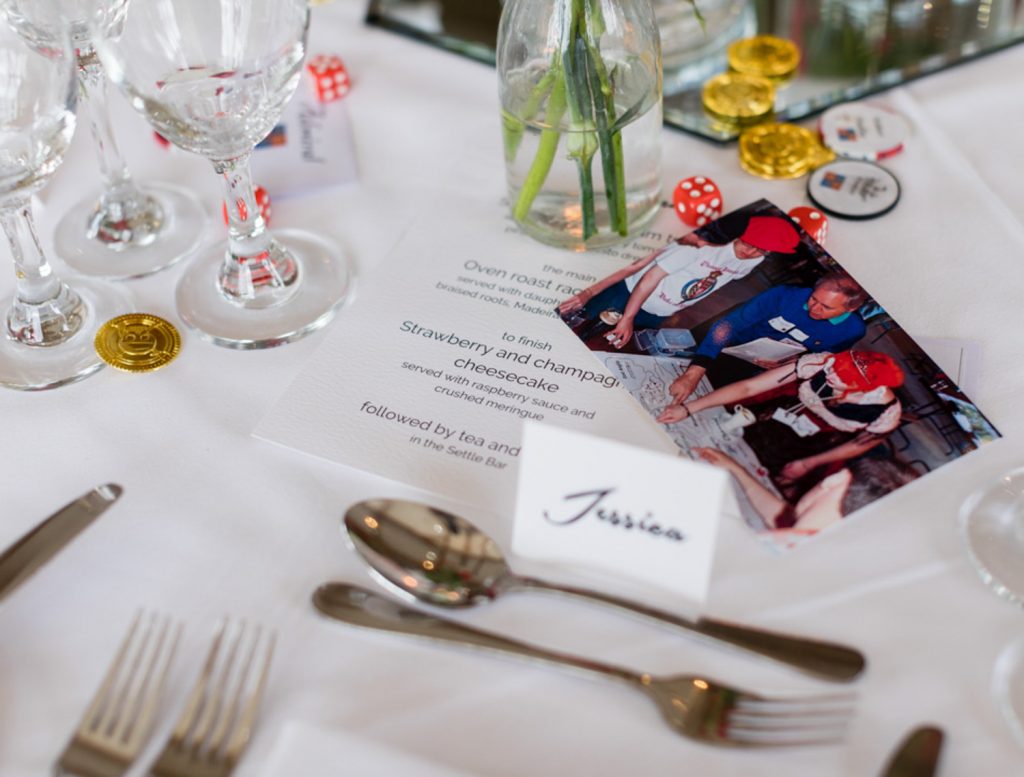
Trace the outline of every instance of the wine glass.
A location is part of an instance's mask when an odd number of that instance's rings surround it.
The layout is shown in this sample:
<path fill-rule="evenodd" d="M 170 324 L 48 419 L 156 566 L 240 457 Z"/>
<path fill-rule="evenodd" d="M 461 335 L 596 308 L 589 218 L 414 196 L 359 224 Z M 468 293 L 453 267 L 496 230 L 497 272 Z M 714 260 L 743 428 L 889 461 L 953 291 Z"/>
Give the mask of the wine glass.
<path fill-rule="evenodd" d="M 117 144 L 107 104 L 106 81 L 90 37 L 91 31 L 100 36 L 110 34 L 122 23 L 128 0 L 55 0 L 63 26 L 69 30 L 77 61 L 80 90 L 97 153 L 103 188 L 99 194 L 91 193 L 76 203 L 59 222 L 54 239 L 55 251 L 68 265 L 87 275 L 116 279 L 140 278 L 171 265 L 198 248 L 206 218 L 200 202 L 186 189 L 166 184 L 149 183 L 140 188 L 132 179 Z M 14 8 L 30 8 L 36 0 L 10 0 Z M 36 33 L 50 35 L 44 28 Z"/>
<path fill-rule="evenodd" d="M 328 323 L 343 299 L 348 286 L 348 266 L 335 245 L 313 234 L 296 230 L 269 232 L 255 200 L 249 165 L 252 148 L 272 130 L 300 80 L 309 20 L 307 0 L 133 0 L 117 33 L 96 38 L 96 49 L 108 74 L 159 133 L 181 148 L 208 157 L 221 178 L 229 221 L 228 240 L 200 252 L 186 269 L 175 292 L 178 311 L 185 323 L 215 344 L 236 348 L 264 348 L 292 341 Z"/>
<path fill-rule="evenodd" d="M 992 678 L 992 691 L 999 708 L 1018 743 L 1024 748 L 1024 638 L 1012 642 L 1001 651 L 995 663 Z"/>
<path fill-rule="evenodd" d="M 83 282 L 71 287 L 54 274 L 35 231 L 30 199 L 60 164 L 74 131 L 76 91 L 75 58 L 66 24 L 62 25 L 58 7 L 49 0 L 32 0 L 32 5 L 21 8 L 11 0 L 0 0 L 0 222 L 9 242 L 17 277 L 14 293 L 0 303 L 0 311 L 6 312 L 0 344 L 0 386 L 29 390 L 51 388 L 78 380 L 98 370 L 103 364 L 92 346 L 96 326 L 127 309 L 127 301 L 120 293 L 97 282 Z"/>
<path fill-rule="evenodd" d="M 983 581 L 1000 596 L 1018 605 L 1024 606 L 1024 467 L 1008 472 L 970 496 L 960 508 L 960 528 L 971 560 Z"/>
<path fill-rule="evenodd" d="M 978 490 L 965 501 L 960 510 L 960 529 L 969 557 L 980 577 L 997 595 L 1018 606 L 1024 606 L 1024 467 L 1006 472 L 996 480 Z M 1007 646 L 997 659 L 992 678 L 992 691 L 1000 710 L 1019 742 L 1024 746 L 1024 638 Z"/>

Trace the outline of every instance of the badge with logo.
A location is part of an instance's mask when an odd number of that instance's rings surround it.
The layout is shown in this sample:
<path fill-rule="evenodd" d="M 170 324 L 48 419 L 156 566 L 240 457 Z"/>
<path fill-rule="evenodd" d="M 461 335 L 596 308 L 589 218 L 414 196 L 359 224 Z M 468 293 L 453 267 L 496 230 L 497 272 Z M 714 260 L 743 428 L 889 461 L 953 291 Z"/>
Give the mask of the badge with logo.
<path fill-rule="evenodd" d="M 808 177 L 807 194 L 817 207 L 831 215 L 848 219 L 868 219 L 883 215 L 895 207 L 900 197 L 900 185 L 895 176 L 887 170 L 873 163 L 856 160 L 845 159 L 836 161 L 818 168 Z"/>

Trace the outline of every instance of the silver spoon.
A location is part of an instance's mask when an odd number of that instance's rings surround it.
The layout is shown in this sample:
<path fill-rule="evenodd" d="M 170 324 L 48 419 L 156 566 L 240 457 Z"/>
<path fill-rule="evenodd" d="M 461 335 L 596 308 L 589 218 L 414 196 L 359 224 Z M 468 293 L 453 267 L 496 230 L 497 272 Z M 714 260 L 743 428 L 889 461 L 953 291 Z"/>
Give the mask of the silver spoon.
<path fill-rule="evenodd" d="M 457 608 L 475 605 L 515 590 L 544 590 L 596 601 L 759 654 L 824 679 L 846 681 L 854 679 L 864 670 L 867 661 L 859 651 L 842 645 L 770 632 L 706 618 L 690 621 L 670 613 L 596 591 L 548 583 L 535 578 L 519 576 L 510 569 L 500 549 L 486 534 L 464 518 L 415 501 L 375 499 L 356 503 L 345 512 L 344 524 L 354 547 L 380 577 L 401 591 L 429 604 Z"/>

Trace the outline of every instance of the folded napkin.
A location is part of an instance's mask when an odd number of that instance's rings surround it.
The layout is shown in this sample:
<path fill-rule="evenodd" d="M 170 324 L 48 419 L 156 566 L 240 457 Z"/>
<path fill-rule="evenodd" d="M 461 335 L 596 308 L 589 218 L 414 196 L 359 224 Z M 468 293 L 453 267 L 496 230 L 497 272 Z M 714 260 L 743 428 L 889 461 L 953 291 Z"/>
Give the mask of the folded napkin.
<path fill-rule="evenodd" d="M 291 721 L 285 725 L 267 760 L 265 768 L 260 773 L 262 777 L 337 777 L 342 774 L 354 777 L 394 777 L 398 775 L 415 775 L 419 777 L 472 777 L 468 773 L 455 770 L 450 766 L 429 762 L 414 754 L 395 750 L 352 733 L 329 729 L 301 721 Z"/>

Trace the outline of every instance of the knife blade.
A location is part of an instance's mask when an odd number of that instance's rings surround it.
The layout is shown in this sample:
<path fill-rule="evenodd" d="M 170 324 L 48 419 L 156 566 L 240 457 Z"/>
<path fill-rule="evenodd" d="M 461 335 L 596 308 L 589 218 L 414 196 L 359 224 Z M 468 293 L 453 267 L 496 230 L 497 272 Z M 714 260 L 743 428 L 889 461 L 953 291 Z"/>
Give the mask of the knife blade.
<path fill-rule="evenodd" d="M 57 552 L 89 525 L 119 498 L 123 491 L 122 486 L 115 484 L 107 484 L 98 486 L 60 509 L 24 535 L 0 555 L 0 600 L 2 600 L 26 579 L 53 557 Z"/>
<path fill-rule="evenodd" d="M 937 769 L 944 737 L 942 730 L 932 726 L 923 726 L 912 731 L 903 741 L 888 763 L 886 769 L 881 773 L 881 777 L 933 777 Z"/>

